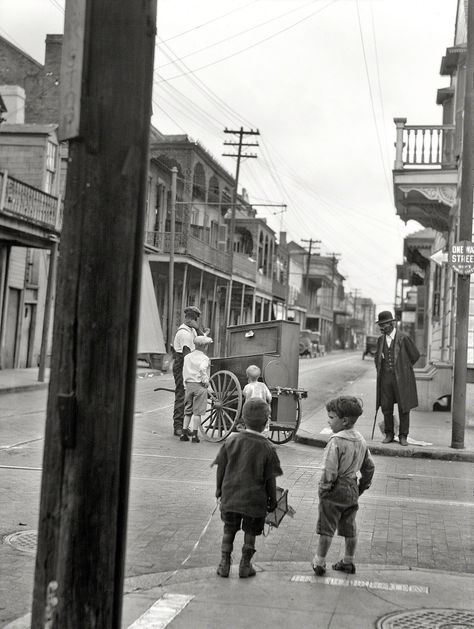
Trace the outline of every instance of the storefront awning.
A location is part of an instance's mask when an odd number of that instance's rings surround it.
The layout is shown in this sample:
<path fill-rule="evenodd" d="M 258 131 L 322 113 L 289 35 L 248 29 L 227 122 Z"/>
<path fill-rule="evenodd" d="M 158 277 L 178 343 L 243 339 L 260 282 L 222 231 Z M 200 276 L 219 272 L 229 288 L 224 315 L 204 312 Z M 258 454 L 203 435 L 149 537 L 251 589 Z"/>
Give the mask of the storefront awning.
<path fill-rule="evenodd" d="M 166 353 L 166 351 L 159 313 L 155 293 L 151 271 L 147 256 L 145 255 L 143 259 L 141 294 L 141 300 L 139 326 L 138 354 L 149 354 L 153 353 L 162 354 Z"/>

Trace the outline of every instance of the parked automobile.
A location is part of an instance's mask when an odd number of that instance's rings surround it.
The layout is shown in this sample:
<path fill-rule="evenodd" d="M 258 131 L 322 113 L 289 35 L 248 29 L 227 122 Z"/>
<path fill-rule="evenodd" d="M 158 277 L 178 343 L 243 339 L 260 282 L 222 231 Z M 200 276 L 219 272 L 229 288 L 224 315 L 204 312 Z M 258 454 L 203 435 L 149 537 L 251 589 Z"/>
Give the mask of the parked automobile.
<path fill-rule="evenodd" d="M 363 361 L 365 358 L 365 356 L 369 355 L 374 358 L 375 354 L 377 345 L 377 341 L 378 337 L 374 335 L 369 335 L 366 337 L 365 348 L 365 349 L 362 356 Z"/>
<path fill-rule="evenodd" d="M 321 355 L 320 336 L 321 336 L 319 332 L 306 329 L 300 331 L 299 344 L 299 355 L 302 357 L 308 357 L 313 358 Z"/>

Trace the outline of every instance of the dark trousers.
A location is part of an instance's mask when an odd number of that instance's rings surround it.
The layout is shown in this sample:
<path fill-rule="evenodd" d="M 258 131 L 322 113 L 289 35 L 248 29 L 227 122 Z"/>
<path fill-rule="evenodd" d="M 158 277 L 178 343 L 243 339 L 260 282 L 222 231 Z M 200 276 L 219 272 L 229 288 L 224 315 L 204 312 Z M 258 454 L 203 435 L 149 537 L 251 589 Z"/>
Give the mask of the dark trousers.
<path fill-rule="evenodd" d="M 183 371 L 184 357 L 182 353 L 175 353 L 173 355 L 174 362 L 173 363 L 173 373 L 175 384 L 175 398 L 173 416 L 173 429 L 175 430 L 183 428 L 184 418 L 184 400 L 185 394 L 183 378 Z"/>
<path fill-rule="evenodd" d="M 395 402 L 398 406 L 399 420 L 400 424 L 399 429 L 399 436 L 407 436 L 409 432 L 409 411 L 405 412 L 401 411 L 399 403 L 399 394 L 395 378 L 392 372 L 383 369 L 381 376 L 380 388 L 380 396 L 381 406 L 384 417 L 384 427 L 386 435 L 394 436 L 394 423 L 393 410 Z"/>

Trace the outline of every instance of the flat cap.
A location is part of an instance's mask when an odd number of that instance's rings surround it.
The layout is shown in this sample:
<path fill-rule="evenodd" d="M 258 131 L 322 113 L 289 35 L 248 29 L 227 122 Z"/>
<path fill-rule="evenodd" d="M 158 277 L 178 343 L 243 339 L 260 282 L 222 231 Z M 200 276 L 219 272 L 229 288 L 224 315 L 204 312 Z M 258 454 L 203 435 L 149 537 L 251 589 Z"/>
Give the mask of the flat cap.
<path fill-rule="evenodd" d="M 193 314 L 199 317 L 201 314 L 201 312 L 199 308 L 195 306 L 189 306 L 184 309 L 184 314 Z"/>
<path fill-rule="evenodd" d="M 197 347 L 201 347 L 206 346 L 213 343 L 213 339 L 207 336 L 196 336 L 193 341 L 196 348 Z"/>

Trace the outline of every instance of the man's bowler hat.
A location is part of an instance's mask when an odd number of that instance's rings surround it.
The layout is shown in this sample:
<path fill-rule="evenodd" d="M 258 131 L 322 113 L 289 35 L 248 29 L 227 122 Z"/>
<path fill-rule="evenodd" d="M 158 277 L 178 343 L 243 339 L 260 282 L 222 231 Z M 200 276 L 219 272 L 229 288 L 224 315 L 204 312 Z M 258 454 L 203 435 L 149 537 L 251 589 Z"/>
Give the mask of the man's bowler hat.
<path fill-rule="evenodd" d="M 201 312 L 199 308 L 195 306 L 189 306 L 184 309 L 184 313 L 185 315 L 190 314 L 192 314 L 198 317 L 201 315 Z"/>
<path fill-rule="evenodd" d="M 378 319 L 375 323 L 379 325 L 386 323 L 396 321 L 396 319 L 395 319 L 390 311 L 383 311 L 378 314 Z"/>

